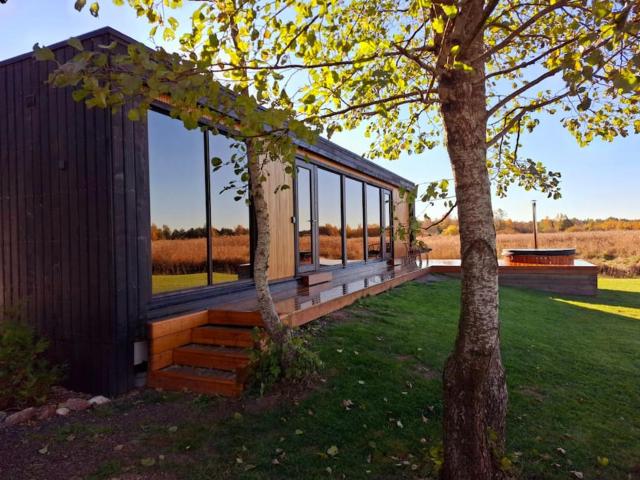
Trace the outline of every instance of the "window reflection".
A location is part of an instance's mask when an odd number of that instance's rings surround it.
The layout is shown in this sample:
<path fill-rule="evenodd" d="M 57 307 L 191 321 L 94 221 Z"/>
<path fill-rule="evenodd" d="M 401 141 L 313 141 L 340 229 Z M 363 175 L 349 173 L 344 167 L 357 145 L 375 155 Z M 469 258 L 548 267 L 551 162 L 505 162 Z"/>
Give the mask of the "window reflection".
<path fill-rule="evenodd" d="M 380 188 L 368 185 L 366 186 L 367 204 L 367 246 L 368 258 L 371 259 L 380 258 L 382 254 L 381 241 L 381 220 L 380 197 Z"/>
<path fill-rule="evenodd" d="M 349 178 L 345 178 L 345 225 L 347 240 L 347 250 L 346 252 L 347 262 L 361 261 L 364 260 L 364 234 L 363 227 L 364 223 L 363 218 L 363 183 Z"/>
<path fill-rule="evenodd" d="M 299 263 L 301 266 L 313 264 L 312 217 L 312 204 L 311 197 L 312 193 L 311 184 L 311 172 L 308 168 L 299 167 L 297 171 L 298 220 L 298 249 Z"/>
<path fill-rule="evenodd" d="M 393 236 L 392 225 L 392 209 L 391 196 L 389 191 L 383 191 L 383 204 L 384 226 L 384 247 L 385 257 L 390 258 L 392 255 L 392 240 Z"/>
<path fill-rule="evenodd" d="M 161 293 L 207 285 L 206 209 L 204 173 L 204 135 L 198 130 L 187 130 L 180 121 L 155 112 L 148 112 L 149 168 L 151 225 L 152 270 L 152 293 Z"/>
<path fill-rule="evenodd" d="M 238 200 L 235 199 L 238 189 L 246 190 L 247 184 L 235 173 L 235 169 L 243 166 L 244 162 L 240 161 L 245 153 L 242 145 L 235 140 L 221 134 L 209 133 L 209 157 L 222 159 L 221 168 L 211 170 L 211 241 L 212 263 L 212 280 L 213 284 L 251 278 L 250 251 L 250 223 L 249 208 L 245 200 L 246 196 Z M 234 166 L 234 160 L 239 166 Z"/>
<path fill-rule="evenodd" d="M 325 266 L 338 265 L 342 264 L 342 240 L 341 197 L 341 185 L 340 176 L 327 170 L 317 168 L 318 210 L 318 222 L 319 262 L 321 266 Z"/>

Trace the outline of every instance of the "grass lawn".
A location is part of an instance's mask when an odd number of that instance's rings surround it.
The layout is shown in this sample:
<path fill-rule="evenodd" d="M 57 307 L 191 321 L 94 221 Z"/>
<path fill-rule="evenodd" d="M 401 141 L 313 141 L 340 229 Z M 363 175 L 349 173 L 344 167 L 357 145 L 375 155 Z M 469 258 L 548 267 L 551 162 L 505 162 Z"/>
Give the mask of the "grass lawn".
<path fill-rule="evenodd" d="M 438 458 L 441 435 L 441 367 L 452 346 L 458 312 L 459 285 L 454 280 L 428 284 L 410 283 L 381 295 L 367 299 L 312 326 L 313 345 L 326 363 L 325 381 L 295 401 L 278 401 L 265 407 L 261 400 L 226 401 L 182 394 L 148 392 L 136 397 L 117 400 L 108 408 L 90 412 L 63 427 L 51 425 L 34 432 L 25 427 L 17 438 L 10 438 L 21 450 L 30 449 L 39 462 L 54 461 L 58 471 L 66 471 L 61 451 L 74 456 L 74 444 L 86 457 L 97 458 L 87 471 L 94 478 L 109 478 L 126 471 L 150 474 L 152 478 L 204 479 L 235 478 L 263 479 L 278 478 L 435 478 L 432 461 Z M 591 299 L 562 297 L 507 288 L 501 290 L 502 341 L 510 394 L 508 449 L 515 473 L 526 479 L 571 479 L 580 471 L 586 479 L 640 479 L 640 280 L 603 280 L 599 296 Z M 77 428 L 73 442 L 55 442 L 61 428 Z M 608 458 L 607 466 L 598 465 L 598 456 Z M 47 443 L 48 455 L 35 453 Z M 118 443 L 125 444 L 120 451 L 113 450 Z M 96 437 L 94 431 L 108 427 Z"/>
<path fill-rule="evenodd" d="M 207 284 L 207 273 L 196 273 L 194 274 L 172 275 L 161 275 L 157 274 L 152 276 L 152 291 L 154 294 L 203 286 Z M 220 283 L 234 281 L 238 279 L 238 275 L 225 273 L 213 272 L 213 283 Z"/>

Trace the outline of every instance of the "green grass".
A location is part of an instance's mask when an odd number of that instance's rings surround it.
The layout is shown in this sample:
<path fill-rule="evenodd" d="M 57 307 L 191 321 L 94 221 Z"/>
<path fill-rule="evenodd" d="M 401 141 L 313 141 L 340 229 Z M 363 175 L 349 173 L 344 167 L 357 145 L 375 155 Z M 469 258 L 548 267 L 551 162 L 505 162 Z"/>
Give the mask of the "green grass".
<path fill-rule="evenodd" d="M 313 345 L 326 363 L 325 382 L 303 400 L 261 413 L 236 415 L 221 422 L 182 422 L 173 437 L 161 429 L 144 440 L 158 445 L 158 453 L 184 453 L 177 461 L 168 456 L 162 467 L 184 479 L 230 478 L 270 479 L 275 478 L 436 478 L 432 468 L 441 439 L 441 368 L 453 344 L 458 314 L 459 285 L 454 280 L 430 284 L 411 283 L 384 294 L 363 300 L 347 310 L 348 320 L 331 322 L 314 333 Z M 585 479 L 626 479 L 640 461 L 640 316 L 640 280 L 602 280 L 600 294 L 594 298 L 570 298 L 507 288 L 501 289 L 502 343 L 510 396 L 508 420 L 508 449 L 517 473 L 528 479 L 572 479 L 571 471 L 583 472 Z M 597 457 L 608 457 L 609 465 L 599 467 Z M 337 456 L 326 453 L 332 446 L 337 447 Z"/>
<path fill-rule="evenodd" d="M 205 286 L 207 283 L 207 273 L 196 273 L 194 274 L 172 275 L 161 275 L 157 274 L 152 276 L 152 291 L 154 294 Z M 213 272 L 213 283 L 220 283 L 234 281 L 238 279 L 238 275 L 234 274 Z"/>

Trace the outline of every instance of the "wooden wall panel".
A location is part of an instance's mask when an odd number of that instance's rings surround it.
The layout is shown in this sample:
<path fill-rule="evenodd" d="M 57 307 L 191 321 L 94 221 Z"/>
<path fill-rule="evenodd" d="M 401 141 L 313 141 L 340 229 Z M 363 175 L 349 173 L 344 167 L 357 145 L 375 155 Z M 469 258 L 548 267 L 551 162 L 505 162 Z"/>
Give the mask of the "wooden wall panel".
<path fill-rule="evenodd" d="M 135 220 L 135 161 L 139 158 L 135 148 L 121 142 L 121 154 L 116 165 L 112 160 L 112 137 L 113 121 L 110 112 L 98 109 L 88 110 L 84 105 L 74 102 L 69 89 L 53 89 L 44 83 L 53 67 L 28 56 L 0 64 L 0 219 L 0 308 L 18 306 L 28 322 L 51 342 L 50 354 L 53 360 L 67 365 L 67 383 L 74 388 L 85 391 L 113 394 L 125 391 L 133 385 L 133 335 L 139 323 L 137 294 L 145 289 L 138 286 L 136 250 L 117 256 L 115 251 L 137 245 L 138 229 L 131 227 Z M 69 46 L 57 46 L 54 51 L 60 61 L 69 60 L 76 52 Z M 83 40 L 88 48 L 110 43 L 107 33 Z M 138 132 L 129 131 L 130 145 L 136 144 Z M 132 203 L 133 218 L 128 212 Z"/>
<path fill-rule="evenodd" d="M 270 162 L 266 168 L 268 175 L 264 185 L 266 197 L 269 209 L 271 238 L 270 253 L 269 280 L 275 280 L 295 276 L 294 226 L 291 220 L 294 215 L 294 208 L 292 182 L 292 177 L 285 173 L 283 164 L 279 162 Z M 288 185 L 290 188 L 274 193 L 275 189 L 281 185 Z"/>

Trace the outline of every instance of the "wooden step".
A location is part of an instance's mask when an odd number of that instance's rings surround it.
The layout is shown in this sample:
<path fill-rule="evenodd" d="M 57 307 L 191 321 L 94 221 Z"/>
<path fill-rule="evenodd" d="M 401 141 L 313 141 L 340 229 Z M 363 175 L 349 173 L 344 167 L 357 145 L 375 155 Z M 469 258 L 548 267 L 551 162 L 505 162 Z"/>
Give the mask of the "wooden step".
<path fill-rule="evenodd" d="M 165 390 L 181 391 L 185 389 L 196 393 L 213 394 L 227 396 L 239 396 L 242 392 L 243 386 L 234 373 L 222 370 L 199 368 L 184 366 L 174 365 L 158 370 L 149 373 L 147 381 L 148 386 L 155 388 L 161 388 Z"/>
<path fill-rule="evenodd" d="M 333 278 L 333 274 L 329 271 L 322 272 L 317 272 L 305 274 L 301 276 L 301 280 L 303 284 L 308 287 L 322 283 L 330 282 Z"/>
<path fill-rule="evenodd" d="M 213 345 L 191 344 L 176 348 L 173 352 L 173 364 L 230 371 L 235 371 L 246 368 L 250 362 L 248 352 L 244 348 L 236 347 L 228 347 Z"/>
<path fill-rule="evenodd" d="M 214 345 L 218 345 L 230 347 L 243 347 L 248 348 L 253 347 L 254 343 L 253 336 L 253 330 L 249 328 L 225 326 L 206 325 L 192 330 L 192 343 Z"/>
<path fill-rule="evenodd" d="M 257 311 L 245 311 L 223 310 L 215 310 L 211 309 L 208 314 L 209 315 L 208 322 L 210 324 L 225 325 L 248 326 L 255 326 L 260 327 L 264 326 L 260 313 Z"/>

